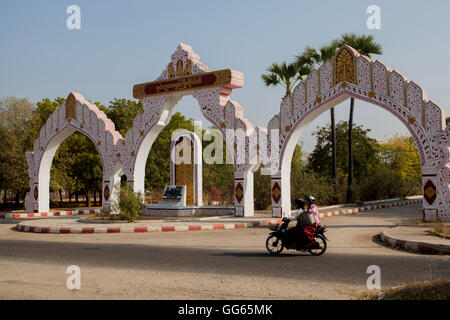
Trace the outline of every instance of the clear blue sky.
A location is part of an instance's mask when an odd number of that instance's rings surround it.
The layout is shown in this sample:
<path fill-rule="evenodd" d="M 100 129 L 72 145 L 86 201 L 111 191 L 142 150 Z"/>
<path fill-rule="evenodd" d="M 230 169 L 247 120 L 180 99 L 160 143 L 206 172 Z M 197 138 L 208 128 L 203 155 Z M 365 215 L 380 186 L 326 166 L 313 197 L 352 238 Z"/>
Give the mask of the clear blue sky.
<path fill-rule="evenodd" d="M 377 58 L 425 88 L 429 96 L 450 116 L 450 42 L 448 38 L 450 30 L 450 1 L 439 0 L 429 1 L 398 0 L 394 1 L 369 0 L 315 1 L 155 1 L 131 0 L 127 1 L 85 0 L 59 1 L 1 0 L 0 5 L 0 97 L 11 95 L 26 97 L 35 102 L 45 98 L 66 97 L 70 91 L 78 91 L 88 99 L 106 104 L 115 97 L 132 99 L 132 86 L 137 83 L 154 80 L 168 63 L 170 56 L 180 42 L 190 44 L 210 70 L 230 68 L 244 72 L 245 86 L 234 91 L 231 98 L 243 105 L 245 116 L 256 125 L 266 126 L 271 117 L 278 112 L 283 88 L 265 88 L 260 76 L 272 62 L 289 61 L 307 45 L 318 46 L 346 32 L 373 34 L 383 47 L 384 55 Z M 398 132 L 406 134 L 406 130 L 398 120 L 379 108 L 357 101 L 355 122 L 373 130 L 371 135 L 380 139 Z M 66 25 L 66 7 L 76 3 L 81 9 L 81 30 L 67 30 Z M 316 119 L 301 138 L 307 152 L 312 149 L 314 142 L 311 132 L 318 126 L 325 125 L 330 118 L 328 112 Z M 381 30 L 368 30 L 366 8 L 373 3 L 381 8 Z M 203 119 L 193 98 L 183 98 L 176 110 L 197 119 Z M 346 120 L 348 116 L 348 102 L 336 108 L 337 120 Z"/>

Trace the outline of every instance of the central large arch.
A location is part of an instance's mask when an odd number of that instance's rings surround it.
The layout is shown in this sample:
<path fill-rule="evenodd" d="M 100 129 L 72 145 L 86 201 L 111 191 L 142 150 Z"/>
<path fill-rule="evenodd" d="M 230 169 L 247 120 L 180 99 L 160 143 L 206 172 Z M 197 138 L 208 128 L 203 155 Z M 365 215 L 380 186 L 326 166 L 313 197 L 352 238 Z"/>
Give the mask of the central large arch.
<path fill-rule="evenodd" d="M 279 145 L 273 147 L 278 148 L 279 156 L 275 167 L 278 168 L 271 178 L 272 196 L 272 213 L 274 217 L 286 216 L 290 214 L 290 167 L 295 146 L 307 125 L 320 114 L 351 97 L 371 103 L 388 111 L 400 120 L 411 134 L 419 152 L 422 170 L 423 202 L 423 214 L 426 221 L 438 219 L 450 221 L 450 164 L 449 160 L 450 140 L 450 128 L 445 126 L 445 115 L 438 106 L 428 99 L 423 89 L 413 82 L 409 81 L 396 71 L 392 71 L 379 61 L 371 61 L 368 57 L 360 55 L 356 50 L 348 46 L 343 46 L 333 58 L 325 63 L 317 70 L 313 70 L 304 81 L 297 85 L 293 92 L 292 98 L 288 96 L 281 103 L 280 113 L 274 116 L 268 124 L 268 131 L 279 130 Z"/>
<path fill-rule="evenodd" d="M 238 103 L 231 101 L 229 97 L 233 89 L 243 87 L 243 73 L 232 70 L 224 70 L 211 73 L 208 68 L 200 62 L 199 57 L 188 45 L 180 44 L 171 57 L 171 61 L 161 75 L 154 82 L 134 86 L 134 97 L 141 99 L 144 105 L 144 112 L 135 117 L 133 126 L 126 134 L 125 143 L 119 147 L 121 158 L 123 162 L 123 174 L 127 175 L 127 180 L 134 185 L 134 192 L 144 192 L 145 167 L 147 158 L 152 145 L 161 130 L 170 122 L 175 106 L 184 95 L 192 95 L 197 101 L 201 109 L 203 116 L 207 119 L 220 131 L 233 155 L 235 183 L 235 190 L 234 203 L 236 216 L 253 216 L 253 173 L 254 165 L 249 165 L 249 137 L 253 134 L 254 129 L 250 122 L 244 118 L 242 108 Z M 185 90 L 191 86 L 205 82 L 210 83 L 211 78 L 219 85 L 204 85 L 192 90 Z M 147 88 L 161 88 L 165 86 L 170 89 L 161 89 L 162 93 L 149 96 Z M 242 140 L 236 132 L 242 132 Z M 199 74 L 201 77 L 191 77 Z M 177 90 L 170 90 L 176 86 Z"/>

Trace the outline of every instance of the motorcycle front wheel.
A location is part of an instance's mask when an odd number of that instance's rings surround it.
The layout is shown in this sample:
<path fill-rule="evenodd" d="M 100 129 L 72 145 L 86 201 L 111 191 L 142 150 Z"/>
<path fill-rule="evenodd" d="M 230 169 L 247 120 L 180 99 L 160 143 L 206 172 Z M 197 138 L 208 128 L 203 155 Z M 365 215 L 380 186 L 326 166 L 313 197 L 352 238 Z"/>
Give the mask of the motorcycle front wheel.
<path fill-rule="evenodd" d="M 270 254 L 280 254 L 284 248 L 281 240 L 275 235 L 271 235 L 267 238 L 266 243 L 266 248 Z"/>
<path fill-rule="evenodd" d="M 326 250 L 327 246 L 327 244 L 326 240 L 322 235 L 319 234 L 315 235 L 315 240 L 318 245 L 318 248 L 313 248 L 307 250 L 313 255 L 318 256 L 319 256 L 323 254 Z"/>

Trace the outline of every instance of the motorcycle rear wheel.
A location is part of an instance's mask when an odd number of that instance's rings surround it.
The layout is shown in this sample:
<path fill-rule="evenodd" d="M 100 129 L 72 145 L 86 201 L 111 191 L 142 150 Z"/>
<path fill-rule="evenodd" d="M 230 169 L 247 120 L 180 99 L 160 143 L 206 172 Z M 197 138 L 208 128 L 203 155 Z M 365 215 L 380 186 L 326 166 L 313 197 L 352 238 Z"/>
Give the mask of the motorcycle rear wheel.
<path fill-rule="evenodd" d="M 311 254 L 315 256 L 319 256 L 323 254 L 326 250 L 327 246 L 327 242 L 325 238 L 321 235 L 316 233 L 315 238 L 316 243 L 318 243 L 320 248 L 314 249 L 308 249 L 308 250 Z"/>
<path fill-rule="evenodd" d="M 267 238 L 266 243 L 266 248 L 270 254 L 274 255 L 276 254 L 280 254 L 282 251 L 284 247 L 281 240 L 275 235 L 271 235 Z"/>

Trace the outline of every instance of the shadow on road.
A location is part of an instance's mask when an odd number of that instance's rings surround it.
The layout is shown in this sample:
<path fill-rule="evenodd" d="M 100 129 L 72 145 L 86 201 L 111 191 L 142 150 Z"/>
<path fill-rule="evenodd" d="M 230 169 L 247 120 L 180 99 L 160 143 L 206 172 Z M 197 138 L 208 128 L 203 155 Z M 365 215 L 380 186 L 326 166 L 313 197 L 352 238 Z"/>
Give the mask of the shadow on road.
<path fill-rule="evenodd" d="M 300 256 L 310 256 L 310 254 L 297 252 L 295 251 L 287 251 L 289 252 L 284 251 L 283 253 L 276 255 L 272 255 L 267 252 L 225 252 L 218 254 L 210 254 L 213 256 L 225 256 L 240 257 L 261 258 L 294 258 Z"/>
<path fill-rule="evenodd" d="M 0 248 L 0 261 L 7 259 L 11 262 L 39 264 L 41 269 L 48 265 L 65 267 L 75 264 L 84 269 L 110 268 L 129 272 L 133 270 L 155 272 L 179 272 L 199 274 L 216 274 L 258 277 L 271 277 L 283 279 L 327 281 L 350 284 L 365 284 L 368 276 L 366 272 L 368 265 L 379 265 L 383 273 L 383 282 L 395 285 L 423 278 L 427 266 L 432 264 L 436 278 L 440 276 L 444 279 L 450 278 L 449 260 L 441 257 L 429 256 L 419 256 L 412 254 L 378 254 L 362 251 L 354 253 L 340 252 L 338 248 L 332 248 L 320 257 L 305 255 L 292 251 L 275 257 L 266 252 L 264 244 L 260 247 L 236 246 L 235 251 L 231 248 L 174 246 L 164 246 L 147 244 L 99 243 L 93 237 L 92 242 L 81 243 L 27 240 L 2 240 Z"/>

